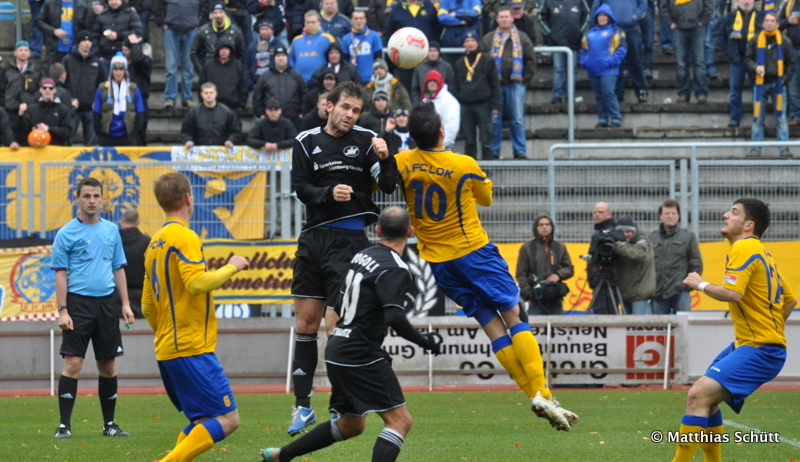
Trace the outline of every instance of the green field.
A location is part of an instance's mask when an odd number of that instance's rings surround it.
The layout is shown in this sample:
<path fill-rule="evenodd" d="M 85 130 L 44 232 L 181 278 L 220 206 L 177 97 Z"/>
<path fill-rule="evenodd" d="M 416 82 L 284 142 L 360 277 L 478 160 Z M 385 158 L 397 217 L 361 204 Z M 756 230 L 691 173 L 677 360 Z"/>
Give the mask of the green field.
<path fill-rule="evenodd" d="M 685 392 L 634 390 L 599 390 L 595 391 L 561 391 L 556 394 L 563 406 L 581 415 L 581 422 L 568 433 L 555 431 L 533 415 L 522 393 L 502 392 L 458 393 L 408 393 L 406 398 L 415 424 L 400 455 L 400 461 L 667 461 L 672 459 L 674 444 L 651 442 L 652 431 L 677 431 L 685 402 Z M 58 422 L 57 398 L 0 398 L 0 418 L 4 435 L 0 444 L 0 462 L 32 461 L 153 461 L 166 454 L 186 422 L 172 407 L 166 396 L 120 396 L 117 417 L 121 427 L 134 435 L 129 438 L 101 437 L 102 422 L 97 397 L 79 396 L 72 422 L 73 438 L 58 441 L 52 437 Z M 723 409 L 724 418 L 733 422 L 724 429 L 733 440 L 734 432 L 750 428 L 779 433 L 782 443 L 726 443 L 723 448 L 724 460 L 761 462 L 800 460 L 799 392 L 757 392 L 749 399 L 740 417 L 727 408 Z M 237 396 L 242 424 L 238 431 L 197 460 L 257 461 L 260 448 L 285 444 L 290 440 L 285 431 L 293 398 L 289 395 L 241 395 Z M 369 416 L 366 434 L 297 460 L 308 462 L 369 461 L 374 440 L 382 425 L 378 416 Z M 318 393 L 314 398 L 319 411 L 329 396 Z M 703 460 L 699 451 L 694 460 Z"/>

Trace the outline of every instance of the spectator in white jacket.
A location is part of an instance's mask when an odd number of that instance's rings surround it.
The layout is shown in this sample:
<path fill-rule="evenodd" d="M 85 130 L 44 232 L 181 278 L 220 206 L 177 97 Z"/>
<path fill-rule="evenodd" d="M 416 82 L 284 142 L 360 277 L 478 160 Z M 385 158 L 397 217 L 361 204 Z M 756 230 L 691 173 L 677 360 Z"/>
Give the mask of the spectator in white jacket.
<path fill-rule="evenodd" d="M 445 84 L 442 76 L 437 70 L 431 70 L 426 75 L 424 81 L 423 89 L 421 93 L 421 100 L 433 102 L 436 109 L 441 117 L 445 132 L 444 145 L 447 149 L 453 149 L 460 127 L 460 104 L 456 98 L 449 92 L 447 84 Z"/>

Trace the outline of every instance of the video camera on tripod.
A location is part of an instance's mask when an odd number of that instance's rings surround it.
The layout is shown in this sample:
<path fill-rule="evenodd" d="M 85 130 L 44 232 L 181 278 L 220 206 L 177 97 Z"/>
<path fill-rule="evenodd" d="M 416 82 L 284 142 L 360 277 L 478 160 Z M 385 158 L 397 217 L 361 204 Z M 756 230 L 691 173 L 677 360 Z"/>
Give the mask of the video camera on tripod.
<path fill-rule="evenodd" d="M 596 243 L 591 254 L 593 263 L 601 267 L 608 267 L 615 261 L 616 255 L 614 252 L 614 245 L 616 242 L 625 241 L 625 237 L 621 232 L 611 228 L 606 228 L 595 231 L 594 240 Z"/>
<path fill-rule="evenodd" d="M 622 300 L 613 266 L 617 256 L 614 252 L 614 246 L 617 242 L 626 241 L 624 234 L 614 228 L 604 228 L 595 231 L 592 240 L 593 244 L 587 270 L 588 282 L 594 293 L 592 300 L 587 311 L 596 314 L 624 314 Z M 601 300 L 599 312 L 597 308 L 597 301 Z"/>

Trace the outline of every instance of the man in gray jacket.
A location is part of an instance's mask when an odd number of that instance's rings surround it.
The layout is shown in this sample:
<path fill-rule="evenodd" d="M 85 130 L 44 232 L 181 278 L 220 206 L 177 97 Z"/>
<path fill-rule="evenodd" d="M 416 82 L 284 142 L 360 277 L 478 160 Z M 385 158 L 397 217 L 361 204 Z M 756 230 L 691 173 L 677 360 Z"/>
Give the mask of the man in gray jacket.
<path fill-rule="evenodd" d="M 656 288 L 652 303 L 653 314 L 667 314 L 690 310 L 690 289 L 681 282 L 688 274 L 694 272 L 702 274 L 703 264 L 696 236 L 692 233 L 678 226 L 680 219 L 680 204 L 672 199 L 668 199 L 659 206 L 658 213 L 661 224 L 658 230 L 652 232 L 648 238 L 653 247 L 655 260 L 656 280 Z"/>
<path fill-rule="evenodd" d="M 690 1 L 674 0 L 660 0 L 659 6 L 661 19 L 664 23 L 669 25 L 677 64 L 677 77 L 679 85 L 679 96 L 677 102 L 682 103 L 688 103 L 693 89 L 698 103 L 702 104 L 707 102 L 708 88 L 706 78 L 706 68 L 704 63 L 706 30 L 714 12 L 714 0 L 694 0 Z M 689 63 L 694 67 L 694 78 L 690 82 Z"/>
<path fill-rule="evenodd" d="M 615 271 L 624 305 L 626 314 L 645 315 L 650 313 L 650 298 L 654 295 L 656 284 L 656 279 L 653 250 L 652 246 L 643 233 L 639 231 L 630 217 L 624 216 L 617 220 L 616 229 L 625 235 L 626 240 L 614 243 L 614 252 L 617 256 L 615 263 Z"/>

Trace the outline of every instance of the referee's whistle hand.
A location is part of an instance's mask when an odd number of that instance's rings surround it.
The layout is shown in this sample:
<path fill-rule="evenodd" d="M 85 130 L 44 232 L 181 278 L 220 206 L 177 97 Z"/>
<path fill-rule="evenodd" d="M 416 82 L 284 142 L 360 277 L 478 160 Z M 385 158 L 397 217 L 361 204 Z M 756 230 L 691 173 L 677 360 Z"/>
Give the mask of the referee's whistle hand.
<path fill-rule="evenodd" d="M 372 144 L 373 150 L 380 159 L 385 159 L 388 157 L 389 153 L 388 147 L 386 142 L 384 139 L 377 137 L 372 137 Z"/>
<path fill-rule="evenodd" d="M 335 185 L 332 192 L 333 196 L 333 199 L 338 202 L 345 202 L 350 200 L 353 190 L 351 186 L 343 184 Z"/>
<path fill-rule="evenodd" d="M 66 310 L 62 310 L 59 314 L 58 323 L 59 328 L 63 330 L 73 330 L 73 322 L 71 318 Z"/>

